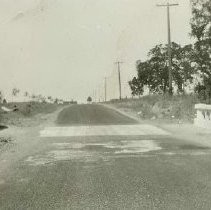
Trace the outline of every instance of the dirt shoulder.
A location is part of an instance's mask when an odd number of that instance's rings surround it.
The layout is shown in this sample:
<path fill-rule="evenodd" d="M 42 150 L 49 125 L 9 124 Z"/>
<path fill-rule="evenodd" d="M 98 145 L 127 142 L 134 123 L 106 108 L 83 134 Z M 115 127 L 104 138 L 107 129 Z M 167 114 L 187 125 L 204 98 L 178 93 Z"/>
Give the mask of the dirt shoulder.
<path fill-rule="evenodd" d="M 4 151 L 11 147 L 13 145 L 19 143 L 23 140 L 27 138 L 25 138 L 28 134 L 30 135 L 30 139 L 32 139 L 34 133 L 36 138 L 37 136 L 37 132 L 43 127 L 51 125 L 56 121 L 58 113 L 62 110 L 68 106 L 50 106 L 49 110 L 47 110 L 47 106 L 45 104 L 44 110 L 41 110 L 41 106 L 40 105 L 38 110 L 34 110 L 34 114 L 33 114 L 26 116 L 19 112 L 11 113 L 5 113 L 4 119 L 0 121 L 2 125 L 9 127 L 0 131 L 0 152 Z"/>
<path fill-rule="evenodd" d="M 46 148 L 45 142 L 39 135 L 40 130 L 41 130 L 45 127 L 50 126 L 54 126 L 58 115 L 63 109 L 68 106 L 58 106 L 53 112 L 49 113 L 40 113 L 28 118 L 26 122 L 24 118 L 19 119 L 23 123 L 20 125 L 11 125 L 6 129 L 0 131 L 0 140 L 3 140 L 0 143 L 0 175 L 7 176 L 7 174 L 12 169 L 16 167 L 16 163 L 20 160 L 27 157 L 31 154 L 35 152 L 41 151 Z"/>
<path fill-rule="evenodd" d="M 19 103 L 9 103 L 5 105 L 0 105 L 0 124 L 3 125 L 10 127 L 12 126 L 23 127 L 27 127 L 34 126 L 40 123 L 40 121 L 46 120 L 45 119 L 45 115 L 48 114 L 52 113 L 58 109 L 58 108 L 63 107 L 62 105 L 52 104 L 33 102 L 23 102 Z M 3 111 L 3 108 L 5 108 L 11 111 Z"/>

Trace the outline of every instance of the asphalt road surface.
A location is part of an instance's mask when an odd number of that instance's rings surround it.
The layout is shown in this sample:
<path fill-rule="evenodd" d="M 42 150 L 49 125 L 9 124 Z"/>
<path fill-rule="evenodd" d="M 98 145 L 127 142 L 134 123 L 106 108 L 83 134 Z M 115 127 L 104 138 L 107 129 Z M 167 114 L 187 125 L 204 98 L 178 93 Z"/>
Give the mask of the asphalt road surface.
<path fill-rule="evenodd" d="M 176 139 L 169 133 L 151 125 L 141 124 L 115 111 L 99 105 L 75 105 L 65 109 L 59 114 L 55 124 L 37 128 L 33 132 L 21 134 L 26 138 L 25 146 L 16 148 L 7 156 L 12 162 L 7 168 L 6 172 L 0 176 L 0 209 L 122 209 L 191 209 L 211 209 L 211 149 L 209 148 Z M 8 161 L 5 156 L 5 162 Z"/>

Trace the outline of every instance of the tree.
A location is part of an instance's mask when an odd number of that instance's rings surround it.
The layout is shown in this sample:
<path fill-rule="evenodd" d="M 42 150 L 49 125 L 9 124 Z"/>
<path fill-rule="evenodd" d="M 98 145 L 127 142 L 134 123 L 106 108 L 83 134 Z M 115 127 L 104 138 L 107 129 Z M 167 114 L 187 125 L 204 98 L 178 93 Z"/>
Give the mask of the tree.
<path fill-rule="evenodd" d="M 194 67 L 194 59 L 193 61 L 194 55 L 194 50 L 192 45 L 191 44 L 183 46 L 183 47 L 173 42 L 172 45 L 172 61 L 173 73 L 172 71 L 173 79 L 174 83 L 176 84 L 178 93 L 184 93 L 185 91 L 185 86 L 186 88 L 187 84 L 192 83 L 193 79 L 193 75 L 196 73 L 196 69 Z"/>
<path fill-rule="evenodd" d="M 196 41 L 194 45 L 195 54 L 194 61 L 196 62 L 196 66 L 199 71 L 200 76 L 202 77 L 203 84 L 199 84 L 200 86 L 204 86 L 204 88 L 200 87 L 198 88 L 206 92 L 204 92 L 204 96 L 209 96 L 210 98 L 211 92 L 211 39 L 211 1 L 209 0 L 192 0 L 192 7 L 191 32 L 192 36 L 196 39 Z"/>
<path fill-rule="evenodd" d="M 164 93 L 165 94 L 168 88 L 168 75 L 167 56 L 167 47 L 160 44 L 161 45 L 157 45 L 149 51 L 148 56 L 149 57 L 148 64 L 148 69 L 149 67 L 148 74 L 149 74 L 148 79 L 148 86 L 151 92 L 162 93 Z"/>
<path fill-rule="evenodd" d="M 12 91 L 12 100 L 14 96 L 15 98 L 20 92 L 20 90 L 16 88 L 13 88 Z"/>
<path fill-rule="evenodd" d="M 4 92 L 0 91 L 0 103 L 4 102 L 3 101 L 3 93 Z"/>
<path fill-rule="evenodd" d="M 140 95 L 142 95 L 144 91 L 143 87 L 144 87 L 143 83 L 140 81 L 135 77 L 130 81 L 129 80 L 129 85 L 131 89 L 132 92 L 130 93 L 134 96 L 136 96 L 136 95 L 140 97 Z"/>
<path fill-rule="evenodd" d="M 16 88 L 13 88 L 12 91 L 12 96 L 17 96 L 18 94 L 19 92 L 20 94 L 20 90 Z"/>
<path fill-rule="evenodd" d="M 55 98 L 54 103 L 57 104 L 59 103 L 59 99 L 57 98 Z"/>
<path fill-rule="evenodd" d="M 162 45 L 160 44 L 151 49 L 148 54 L 148 60 L 144 61 L 145 62 L 138 61 L 136 66 L 137 72 L 138 77 L 133 78 L 133 80 L 129 82 L 130 87 L 133 95 L 139 95 L 139 91 L 143 91 L 144 86 L 147 86 L 152 93 L 160 93 L 165 94 L 167 91 L 169 86 L 168 82 L 169 82 L 168 74 L 167 57 L 168 49 L 166 45 Z M 179 44 L 172 42 L 172 74 L 174 86 L 176 86 L 179 93 L 183 93 L 186 85 L 187 86 L 188 82 L 192 82 L 192 76 L 194 72 L 194 68 L 192 66 L 192 62 L 193 50 L 192 45 L 187 45 L 182 48 Z"/>
<path fill-rule="evenodd" d="M 90 103 L 92 102 L 92 98 L 90 96 L 87 98 L 87 102 Z"/>
<path fill-rule="evenodd" d="M 23 94 L 23 95 L 25 99 L 24 99 L 26 102 L 27 98 L 29 98 L 30 97 L 29 92 L 25 91 Z"/>
<path fill-rule="evenodd" d="M 26 90 L 24 93 L 24 97 L 29 97 L 29 94 Z"/>
<path fill-rule="evenodd" d="M 36 101 L 36 97 L 38 97 L 34 94 L 32 94 L 31 97 L 32 101 Z"/>

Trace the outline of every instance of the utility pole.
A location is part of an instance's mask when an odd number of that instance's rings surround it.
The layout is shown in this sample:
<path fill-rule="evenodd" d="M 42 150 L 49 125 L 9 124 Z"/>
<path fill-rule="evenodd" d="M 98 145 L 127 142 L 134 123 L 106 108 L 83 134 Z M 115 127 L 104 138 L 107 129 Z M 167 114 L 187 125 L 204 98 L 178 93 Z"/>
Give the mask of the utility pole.
<path fill-rule="evenodd" d="M 105 78 L 104 83 L 104 89 L 105 93 L 104 91 L 105 97 L 105 103 L 107 100 L 107 78 L 105 76 L 104 80 Z"/>
<path fill-rule="evenodd" d="M 101 86 L 99 84 L 98 91 L 98 101 L 101 102 Z"/>
<path fill-rule="evenodd" d="M 168 3 L 166 4 L 159 4 L 156 6 L 161 7 L 166 7 L 167 9 L 167 21 L 168 37 L 168 64 L 169 80 L 169 95 L 173 95 L 172 78 L 172 60 L 171 43 L 171 33 L 170 16 L 170 7 L 174 6 L 178 6 L 179 4 L 176 3 L 172 4 Z"/>
<path fill-rule="evenodd" d="M 97 89 L 95 89 L 95 102 L 97 102 Z"/>
<path fill-rule="evenodd" d="M 97 97 L 96 90 L 96 88 L 93 92 L 93 101 L 96 102 L 97 102 L 97 98 L 95 97 Z"/>
<path fill-rule="evenodd" d="M 94 90 L 91 96 L 92 98 L 92 102 L 94 102 L 95 95 Z"/>
<path fill-rule="evenodd" d="M 119 98 L 121 101 L 122 97 L 121 86 L 121 74 L 120 69 L 121 67 L 120 66 L 123 62 L 118 61 L 114 63 L 117 64 L 118 68 L 118 73 L 119 87 Z"/>

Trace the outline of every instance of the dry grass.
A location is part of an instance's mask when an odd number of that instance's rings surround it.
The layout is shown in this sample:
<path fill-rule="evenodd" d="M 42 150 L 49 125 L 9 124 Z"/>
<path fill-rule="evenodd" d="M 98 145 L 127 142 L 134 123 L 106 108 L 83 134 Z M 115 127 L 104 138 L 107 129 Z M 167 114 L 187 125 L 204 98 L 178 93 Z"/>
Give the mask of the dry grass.
<path fill-rule="evenodd" d="M 114 100 L 110 102 L 109 103 L 113 105 L 117 108 L 125 110 L 128 110 L 136 113 L 141 112 L 140 117 L 144 119 L 149 119 L 153 118 L 160 119 L 177 119 L 185 121 L 193 121 L 195 114 L 194 105 L 198 102 L 198 98 L 194 95 L 180 95 L 171 97 L 167 96 L 155 95 L 151 95 L 149 96 L 145 96 L 139 99 L 124 99 L 120 101 L 118 100 Z"/>
<path fill-rule="evenodd" d="M 2 110 L 0 110 L 0 123 L 8 125 L 19 125 L 23 120 L 32 118 L 33 117 L 38 114 L 46 114 L 54 112 L 60 105 L 54 104 L 41 103 L 35 102 L 21 102 L 17 103 L 9 103 L 5 105 L 0 105 L 1 106 L 6 106 L 7 108 L 14 109 L 15 105 L 18 111 L 8 112 L 7 113 Z"/>

